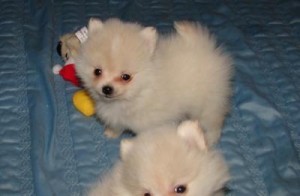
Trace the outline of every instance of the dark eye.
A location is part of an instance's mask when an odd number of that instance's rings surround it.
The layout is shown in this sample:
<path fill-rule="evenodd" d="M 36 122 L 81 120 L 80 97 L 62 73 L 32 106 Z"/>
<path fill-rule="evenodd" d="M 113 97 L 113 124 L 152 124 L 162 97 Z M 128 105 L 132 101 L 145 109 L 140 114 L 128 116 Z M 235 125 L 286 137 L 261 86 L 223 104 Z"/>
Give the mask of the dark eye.
<path fill-rule="evenodd" d="M 149 193 L 145 193 L 144 196 L 151 196 L 151 194 Z"/>
<path fill-rule="evenodd" d="M 177 193 L 185 193 L 187 189 L 185 185 L 180 185 L 174 188 L 176 189 L 174 190 L 176 194 Z"/>
<path fill-rule="evenodd" d="M 100 69 L 95 69 L 94 71 L 94 75 L 97 76 L 101 76 L 102 72 L 102 70 Z"/>
<path fill-rule="evenodd" d="M 127 81 L 129 81 L 131 78 L 132 77 L 128 74 L 122 74 L 121 76 L 122 80 Z"/>

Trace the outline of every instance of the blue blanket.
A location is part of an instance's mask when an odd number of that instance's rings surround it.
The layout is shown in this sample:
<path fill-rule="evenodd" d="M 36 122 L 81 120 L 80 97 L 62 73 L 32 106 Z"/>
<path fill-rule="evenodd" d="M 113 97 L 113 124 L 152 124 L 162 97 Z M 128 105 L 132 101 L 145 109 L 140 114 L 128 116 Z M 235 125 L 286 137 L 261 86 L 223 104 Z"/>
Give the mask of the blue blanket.
<path fill-rule="evenodd" d="M 98 17 L 104 19 L 111 17 L 117 17 L 131 21 L 137 21 L 145 25 L 152 25 L 162 32 L 170 31 L 173 21 L 182 19 L 198 21 L 210 28 L 217 38 L 234 57 L 235 73 L 233 80 L 234 91 L 231 111 L 226 120 L 221 140 L 218 146 L 224 154 L 229 165 L 232 178 L 228 185 L 230 195 L 244 196 L 265 195 L 283 196 L 288 195 L 300 195 L 300 5 L 299 1 L 285 0 L 255 0 L 251 1 L 241 0 L 160 0 L 63 0 L 46 0 L 42 1 L 26 0 L 2 0 L 0 4 L 0 195 L 39 195 L 43 196 L 58 195 L 83 195 L 85 190 L 101 175 L 110 168 L 118 158 L 119 140 L 109 140 L 103 136 L 103 128 L 96 118 L 83 116 L 72 105 L 72 95 L 78 89 L 51 72 L 53 65 L 62 62 L 55 49 L 59 36 L 65 33 L 73 31 L 85 25 L 90 17 Z"/>

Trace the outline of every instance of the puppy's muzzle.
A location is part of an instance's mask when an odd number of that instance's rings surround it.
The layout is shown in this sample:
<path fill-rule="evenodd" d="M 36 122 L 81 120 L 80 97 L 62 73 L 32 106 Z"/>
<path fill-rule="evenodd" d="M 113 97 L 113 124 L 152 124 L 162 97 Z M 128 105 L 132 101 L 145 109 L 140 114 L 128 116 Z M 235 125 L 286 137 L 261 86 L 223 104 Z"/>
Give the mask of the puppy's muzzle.
<path fill-rule="evenodd" d="M 102 90 L 103 94 L 107 96 L 108 96 L 112 95 L 114 91 L 113 87 L 112 87 L 108 85 L 107 85 L 103 87 Z"/>

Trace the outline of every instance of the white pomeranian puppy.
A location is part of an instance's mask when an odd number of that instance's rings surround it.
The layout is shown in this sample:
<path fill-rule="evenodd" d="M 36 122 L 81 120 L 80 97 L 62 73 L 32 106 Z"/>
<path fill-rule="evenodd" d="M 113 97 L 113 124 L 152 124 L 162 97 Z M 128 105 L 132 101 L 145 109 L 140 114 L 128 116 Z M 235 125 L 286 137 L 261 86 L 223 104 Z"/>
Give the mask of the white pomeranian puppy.
<path fill-rule="evenodd" d="M 204 196 L 223 195 L 223 188 L 225 184 L 229 179 L 229 175 L 228 168 L 221 154 L 217 151 L 208 147 L 202 130 L 195 121 L 183 121 L 177 128 L 167 127 L 157 129 L 139 134 L 136 138 L 123 140 L 121 144 L 121 161 L 119 161 L 110 173 L 91 189 L 88 196 L 171 196 L 175 195 L 196 196 Z"/>
<path fill-rule="evenodd" d="M 117 19 L 110 19 L 104 22 L 97 19 L 90 19 L 88 26 L 88 37 L 81 49 L 76 68 L 79 76 L 95 101 L 97 114 L 106 126 L 105 135 L 112 137 L 118 137 L 126 128 L 135 132 L 145 131 L 155 127 L 170 124 L 178 125 L 182 120 L 189 119 L 199 120 L 205 130 L 210 130 L 207 136 L 210 144 L 218 140 L 225 116 L 228 111 L 229 99 L 231 92 L 230 80 L 231 76 L 232 64 L 230 57 L 217 47 L 215 39 L 209 34 L 208 30 L 196 23 L 184 22 L 175 22 L 175 32 L 167 36 L 159 36 L 154 27 L 144 27 L 135 23 L 123 22 Z"/>

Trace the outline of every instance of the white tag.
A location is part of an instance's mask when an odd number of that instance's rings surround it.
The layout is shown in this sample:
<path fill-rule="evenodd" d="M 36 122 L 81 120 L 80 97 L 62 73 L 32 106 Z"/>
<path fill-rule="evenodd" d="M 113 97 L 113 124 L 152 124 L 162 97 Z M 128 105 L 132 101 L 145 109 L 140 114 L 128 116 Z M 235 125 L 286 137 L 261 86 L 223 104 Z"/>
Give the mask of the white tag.
<path fill-rule="evenodd" d="M 88 37 L 88 29 L 85 27 L 82 28 L 75 33 L 76 37 L 79 39 L 81 43 L 84 43 Z"/>

